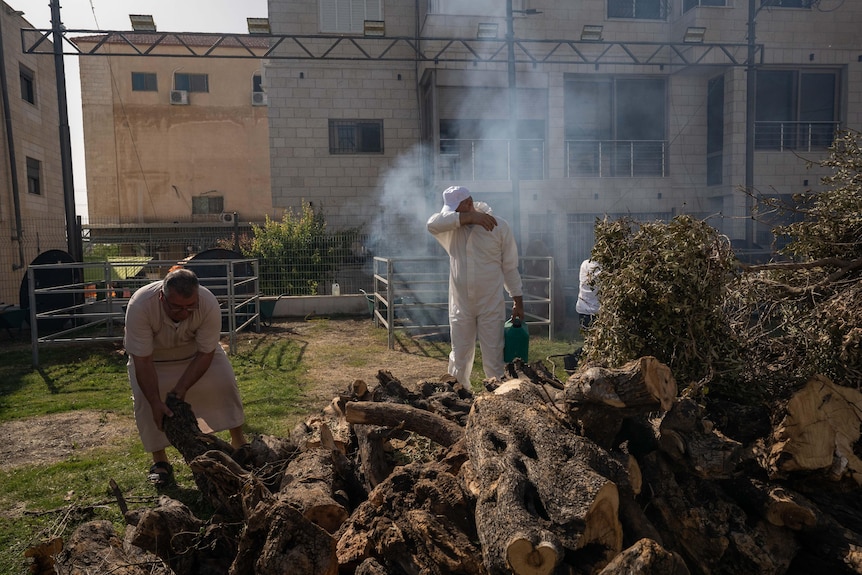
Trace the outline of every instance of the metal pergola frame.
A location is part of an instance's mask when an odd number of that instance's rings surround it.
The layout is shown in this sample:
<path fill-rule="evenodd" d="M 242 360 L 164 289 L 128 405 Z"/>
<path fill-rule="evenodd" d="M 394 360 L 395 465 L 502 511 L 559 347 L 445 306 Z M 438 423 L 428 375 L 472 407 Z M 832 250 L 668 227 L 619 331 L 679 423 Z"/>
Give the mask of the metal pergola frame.
<path fill-rule="evenodd" d="M 139 32 L 63 29 L 60 33 L 63 40 L 58 53 L 68 56 L 145 56 L 184 58 L 193 57 L 286 60 L 423 62 L 436 64 L 444 62 L 508 64 L 507 39 L 475 39 L 428 37 L 377 37 L 326 35 L 264 35 L 164 32 Z M 514 39 L 513 43 L 515 50 L 514 61 L 519 64 L 561 64 L 659 66 L 679 67 L 700 66 L 736 67 L 749 65 L 748 43 L 633 42 L 536 39 Z M 54 29 L 21 29 L 22 50 L 28 54 L 57 54 L 51 42 Z M 76 43 L 79 36 L 98 37 L 90 48 L 84 49 Z M 269 41 L 268 48 L 257 47 L 250 39 Z M 756 58 L 763 59 L 763 44 L 755 47 Z M 116 52 L 117 45 L 128 48 L 129 52 Z"/>

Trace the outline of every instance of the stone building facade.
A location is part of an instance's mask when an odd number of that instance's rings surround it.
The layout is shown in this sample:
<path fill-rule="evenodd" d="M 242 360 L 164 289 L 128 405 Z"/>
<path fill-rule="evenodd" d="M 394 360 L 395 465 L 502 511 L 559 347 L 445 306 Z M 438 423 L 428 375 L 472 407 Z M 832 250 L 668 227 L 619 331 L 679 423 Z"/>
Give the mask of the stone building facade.
<path fill-rule="evenodd" d="M 53 58 L 22 53 L 20 29 L 32 27 L 18 10 L 0 1 L 0 41 L 2 45 L 2 76 L 0 100 L 5 120 L 0 127 L 0 227 L 0 308 L 20 305 L 20 291 L 28 265 L 42 253 L 57 249 L 64 252 L 68 249 L 60 148 L 58 104 L 54 63 Z"/>
<path fill-rule="evenodd" d="M 577 286 L 577 269 L 592 247 L 595 218 L 627 216 L 643 220 L 668 219 L 683 213 L 707 220 L 742 248 L 769 250 L 772 240 L 769 221 L 751 221 L 752 200 L 741 189 L 783 197 L 818 188 L 824 170 L 805 161 L 823 159 L 835 128 L 862 128 L 862 44 L 857 33 L 862 22 L 862 3 L 831 0 L 587 0 L 573 3 L 550 0 L 468 1 L 452 0 L 269 0 L 269 16 L 273 34 L 302 38 L 308 52 L 302 55 L 286 42 L 266 64 L 273 205 L 287 207 L 311 200 L 342 226 L 364 225 L 382 254 L 398 257 L 431 251 L 423 221 L 440 206 L 440 192 L 451 184 L 465 185 L 516 226 L 522 253 L 552 253 L 567 287 Z M 754 138 L 747 137 L 746 110 L 753 105 Z M 756 72 L 757 85 L 747 86 L 751 69 Z"/>

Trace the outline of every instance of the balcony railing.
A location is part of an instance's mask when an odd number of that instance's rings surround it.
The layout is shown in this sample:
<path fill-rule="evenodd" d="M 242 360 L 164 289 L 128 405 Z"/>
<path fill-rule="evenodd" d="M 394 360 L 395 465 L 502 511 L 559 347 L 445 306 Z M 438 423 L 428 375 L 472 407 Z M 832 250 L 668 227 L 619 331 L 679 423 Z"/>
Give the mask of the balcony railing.
<path fill-rule="evenodd" d="M 469 140 L 465 139 L 441 139 L 437 174 L 439 179 L 444 180 L 472 181 L 479 180 L 510 180 L 510 140 L 488 139 Z M 520 139 L 518 143 L 518 151 L 516 155 L 519 171 L 518 175 L 520 180 L 544 180 L 544 169 L 545 141 L 537 139 Z"/>
<path fill-rule="evenodd" d="M 761 150 L 782 150 L 810 151 L 816 149 L 826 149 L 832 144 L 835 132 L 839 127 L 839 122 L 780 122 L 759 121 L 755 122 L 755 148 Z"/>
<path fill-rule="evenodd" d="M 566 177 L 665 177 L 667 173 L 667 142 L 663 140 L 566 140 Z"/>

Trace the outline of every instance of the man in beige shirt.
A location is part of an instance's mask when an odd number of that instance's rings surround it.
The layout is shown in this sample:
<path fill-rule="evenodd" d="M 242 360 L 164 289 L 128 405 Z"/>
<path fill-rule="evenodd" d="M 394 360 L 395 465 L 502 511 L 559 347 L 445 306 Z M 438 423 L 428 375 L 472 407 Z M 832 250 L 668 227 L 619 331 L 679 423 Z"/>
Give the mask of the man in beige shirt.
<path fill-rule="evenodd" d="M 203 432 L 230 430 L 232 445 L 237 448 L 246 443 L 243 433 L 244 413 L 233 368 L 220 344 L 221 313 L 217 299 L 209 290 L 199 284 L 197 276 L 191 270 L 177 269 L 168 273 L 164 279 L 145 286 L 134 293 L 127 306 L 124 344 L 129 357 L 127 367 L 133 395 L 135 419 L 144 449 L 152 454 L 153 462 L 148 477 L 156 486 L 163 486 L 173 481 L 173 470 L 164 451 L 170 443 L 162 430 L 164 418 L 174 415 L 164 402 L 169 393 L 191 405 Z"/>

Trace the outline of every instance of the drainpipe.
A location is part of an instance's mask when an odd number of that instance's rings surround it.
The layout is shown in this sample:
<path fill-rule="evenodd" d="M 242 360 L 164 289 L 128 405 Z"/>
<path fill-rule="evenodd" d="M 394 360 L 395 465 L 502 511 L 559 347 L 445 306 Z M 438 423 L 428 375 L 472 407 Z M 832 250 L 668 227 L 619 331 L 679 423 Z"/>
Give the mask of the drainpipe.
<path fill-rule="evenodd" d="M 22 237 L 23 232 L 20 203 L 20 194 L 17 169 L 17 164 L 9 98 L 6 64 L 3 42 L 2 22 L 4 18 L 0 15 L 0 92 L 2 92 L 4 119 L 9 161 L 15 223 L 15 235 L 12 239 L 17 242 L 19 262 L 11 267 L 16 270 L 25 268 Z"/>

